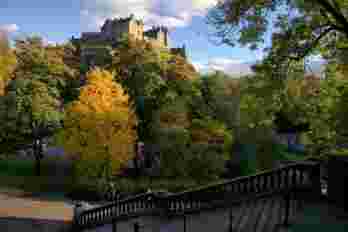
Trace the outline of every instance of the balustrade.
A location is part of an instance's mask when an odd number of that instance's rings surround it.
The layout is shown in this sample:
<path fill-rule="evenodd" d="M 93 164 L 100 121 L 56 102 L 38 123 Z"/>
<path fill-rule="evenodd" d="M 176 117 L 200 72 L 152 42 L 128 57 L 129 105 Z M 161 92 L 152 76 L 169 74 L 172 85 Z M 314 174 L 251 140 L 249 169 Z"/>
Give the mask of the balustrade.
<path fill-rule="evenodd" d="M 102 224 L 107 219 L 147 212 L 151 212 L 160 208 L 164 208 L 168 212 L 177 213 L 195 209 L 199 210 L 203 207 L 208 206 L 213 202 L 218 202 L 225 201 L 230 198 L 239 197 L 235 200 L 242 200 L 241 197 L 251 196 L 260 193 L 267 193 L 278 192 L 282 190 L 288 191 L 294 188 L 308 186 L 308 184 L 315 184 L 318 180 L 312 180 L 316 176 L 312 174 L 317 172 L 315 163 L 300 163 L 286 166 L 278 169 L 260 173 L 256 175 L 236 178 L 232 180 L 191 190 L 165 196 L 160 196 L 155 193 L 149 193 L 143 194 L 127 199 L 94 209 L 88 210 L 82 213 L 78 218 L 76 222 L 80 228 L 92 225 Z M 310 183 L 307 181 L 312 178 Z"/>

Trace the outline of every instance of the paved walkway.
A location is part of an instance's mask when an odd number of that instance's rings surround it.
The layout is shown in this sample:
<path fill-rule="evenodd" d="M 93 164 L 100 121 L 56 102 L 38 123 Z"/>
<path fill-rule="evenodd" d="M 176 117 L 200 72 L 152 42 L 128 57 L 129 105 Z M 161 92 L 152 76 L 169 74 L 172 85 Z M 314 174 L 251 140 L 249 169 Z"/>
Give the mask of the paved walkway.
<path fill-rule="evenodd" d="M 35 197 L 26 196 L 19 192 L 0 191 L 0 232 L 8 232 L 21 231 L 30 232 L 63 232 L 71 222 L 73 214 L 73 206 L 68 200 L 60 199 L 39 198 Z"/>

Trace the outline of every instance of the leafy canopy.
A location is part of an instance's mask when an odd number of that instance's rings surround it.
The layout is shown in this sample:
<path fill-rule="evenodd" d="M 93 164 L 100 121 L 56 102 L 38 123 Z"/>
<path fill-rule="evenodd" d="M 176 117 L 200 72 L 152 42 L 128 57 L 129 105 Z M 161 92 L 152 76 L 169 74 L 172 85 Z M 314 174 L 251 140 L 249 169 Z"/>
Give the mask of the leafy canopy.
<path fill-rule="evenodd" d="M 5 33 L 0 33 L 0 96 L 4 95 L 5 93 L 5 88 L 12 77 L 12 73 L 15 67 L 16 63 L 16 58 L 13 52 L 10 48 L 8 39 Z"/>
<path fill-rule="evenodd" d="M 66 115 L 64 121 L 64 128 L 57 135 L 57 141 L 63 145 L 66 151 L 78 160 L 77 165 L 77 171 L 78 175 L 96 177 L 108 176 L 119 173 L 122 167 L 135 156 L 134 146 L 137 135 L 135 129 L 137 120 L 132 103 L 120 84 L 113 82 L 113 74 L 104 70 L 96 69 L 88 72 L 86 85 L 81 88 L 79 99 L 69 104 L 66 109 Z"/>
<path fill-rule="evenodd" d="M 287 51 L 281 54 L 294 59 L 300 59 L 312 53 L 314 48 L 319 46 L 328 48 L 333 46 L 338 46 L 344 40 L 348 40 L 348 2 L 345 0 L 229 0 L 225 1 L 220 1 L 215 8 L 211 10 L 207 21 L 216 28 L 216 36 L 220 42 L 228 44 L 233 46 L 237 43 L 248 46 L 252 49 L 256 49 L 265 42 L 265 36 L 268 29 L 272 28 L 272 36 L 274 40 L 280 40 L 286 45 Z"/>

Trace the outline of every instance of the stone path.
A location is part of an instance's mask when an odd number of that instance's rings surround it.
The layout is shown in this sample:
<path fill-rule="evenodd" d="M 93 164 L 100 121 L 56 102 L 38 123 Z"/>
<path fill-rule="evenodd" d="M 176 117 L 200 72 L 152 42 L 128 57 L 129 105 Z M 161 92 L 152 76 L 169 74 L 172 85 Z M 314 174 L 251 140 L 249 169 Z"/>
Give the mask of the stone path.
<path fill-rule="evenodd" d="M 73 207 L 71 203 L 63 199 L 59 200 L 55 199 L 43 199 L 42 197 L 38 198 L 26 196 L 19 192 L 12 192 L 0 191 L 0 232 L 7 232 L 21 231 L 30 232 L 59 232 L 66 231 L 71 222 L 73 214 Z"/>

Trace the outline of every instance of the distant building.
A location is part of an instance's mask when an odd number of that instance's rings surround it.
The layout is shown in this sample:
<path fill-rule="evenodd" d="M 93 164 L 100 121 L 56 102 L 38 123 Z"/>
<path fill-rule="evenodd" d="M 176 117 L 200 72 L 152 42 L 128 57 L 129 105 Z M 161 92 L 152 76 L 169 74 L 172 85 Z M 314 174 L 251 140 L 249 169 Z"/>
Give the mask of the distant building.
<path fill-rule="evenodd" d="M 118 42 L 125 36 L 131 37 L 134 39 L 148 42 L 154 47 L 160 49 L 167 49 L 174 54 L 179 54 L 186 58 L 186 47 L 169 49 L 169 33 L 167 28 L 162 26 L 153 27 L 149 30 L 145 31 L 143 21 L 135 19 L 133 14 L 130 17 L 126 18 L 107 19 L 101 28 L 101 32 L 83 32 L 80 39 L 73 39 L 89 46 L 81 46 L 81 63 L 89 65 L 97 65 L 96 58 L 97 56 L 107 58 L 111 55 L 112 48 L 117 47 Z M 103 63 L 103 58 L 102 61 L 98 61 Z"/>

